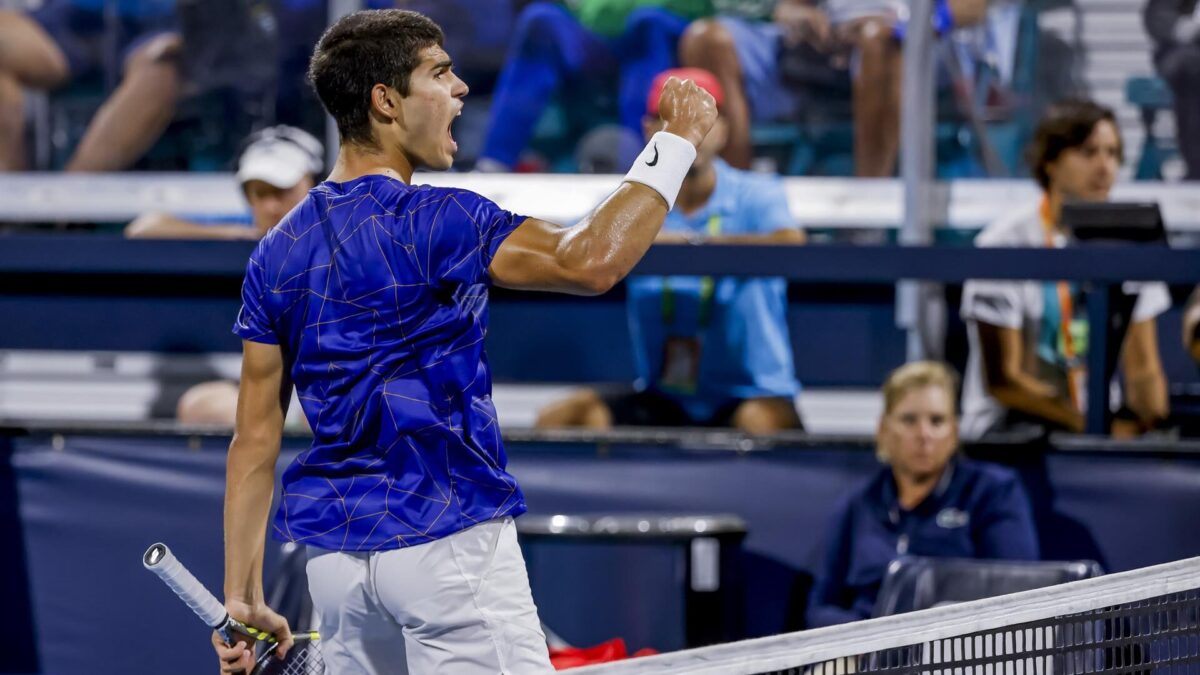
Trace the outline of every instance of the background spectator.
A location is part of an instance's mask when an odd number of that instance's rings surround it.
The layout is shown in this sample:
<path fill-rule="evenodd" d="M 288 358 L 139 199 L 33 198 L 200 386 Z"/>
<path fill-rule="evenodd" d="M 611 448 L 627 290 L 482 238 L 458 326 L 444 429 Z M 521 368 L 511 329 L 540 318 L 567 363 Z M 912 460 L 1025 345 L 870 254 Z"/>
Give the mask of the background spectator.
<path fill-rule="evenodd" d="M 902 53 L 896 30 L 908 12 L 904 0 L 779 0 L 775 2 L 738 3 L 733 0 L 716 0 L 715 5 L 726 10 L 719 18 L 699 20 L 691 25 L 680 41 L 680 64 L 713 70 L 730 96 L 726 106 L 731 138 L 722 156 L 734 166 L 748 169 L 751 159 L 750 122 L 795 119 L 802 106 L 820 104 L 820 98 L 850 93 L 853 98 L 855 175 L 866 177 L 890 176 L 894 171 L 899 148 L 899 118 L 902 75 Z M 985 17 L 986 0 L 943 0 L 938 3 L 938 30 L 978 24 Z"/>
<path fill-rule="evenodd" d="M 1187 166 L 1186 179 L 1200 181 L 1200 4 L 1195 0 L 1149 0 L 1145 7 L 1144 14 L 1146 28 L 1156 46 L 1155 63 L 1160 74 L 1169 83 L 1173 94 L 1178 144 Z"/>
<path fill-rule="evenodd" d="M 0 171 L 12 171 L 24 169 L 26 164 L 24 139 L 25 123 L 25 105 L 24 88 L 45 90 L 57 86 L 66 80 L 68 73 L 66 57 L 42 27 L 27 15 L 12 11 L 0 10 Z"/>
<path fill-rule="evenodd" d="M 1086 313 L 1077 283 L 971 280 L 964 285 L 961 315 L 968 324 L 970 350 L 963 392 L 963 436 L 976 439 L 989 432 L 1031 426 L 1082 431 L 1087 335 Z M 1123 156 L 1122 142 L 1112 111 L 1089 101 L 1069 100 L 1052 107 L 1038 126 L 1030 152 L 1031 168 L 1044 193 L 1041 204 L 1011 213 L 986 227 L 975 240 L 977 247 L 1065 247 L 1070 238 L 1060 219 L 1063 202 L 1075 200 L 1096 202 L 1108 200 Z M 1170 294 L 1163 283 L 1139 284 L 1130 327 L 1124 340 L 1121 360 L 1125 401 L 1145 431 L 1167 416 L 1166 380 L 1159 355 L 1155 319 L 1170 307 Z"/>
<path fill-rule="evenodd" d="M 628 313 L 639 377 L 635 391 L 606 396 L 594 390 L 584 390 L 541 411 L 538 427 L 579 426 L 605 429 L 615 425 L 684 426 L 732 426 L 757 434 L 801 427 L 793 399 L 798 391 L 786 319 L 786 282 L 782 279 L 752 279 L 697 277 L 631 278 L 628 283 Z M 805 234 L 796 228 L 779 181 L 731 168 L 718 158 L 728 130 L 720 117 L 702 145 L 659 236 L 658 242 L 803 243 Z M 714 95 L 719 107 L 725 95 L 715 77 L 706 71 L 680 68 L 659 74 L 649 92 L 644 130 L 647 139 L 663 127 L 656 108 L 664 84 L 669 76 L 691 79 Z"/>
<path fill-rule="evenodd" d="M 709 0 L 582 0 L 565 6 L 557 2 L 538 1 L 527 6 L 520 12 L 510 49 L 495 92 L 485 144 L 476 169 L 491 171 L 511 170 L 532 137 L 535 127 L 554 94 L 568 88 L 574 91 L 586 86 L 589 95 L 617 80 L 619 120 L 634 134 L 639 133 L 645 94 L 656 74 L 674 65 L 677 39 L 691 19 L 709 12 Z"/>
<path fill-rule="evenodd" d="M 877 432 L 877 455 L 886 465 L 861 489 L 852 494 L 835 518 L 825 563 L 813 589 L 808 612 L 808 627 L 818 627 L 869 618 L 889 562 L 902 555 L 1029 560 L 1039 559 L 1037 537 L 1029 501 L 1016 474 L 1009 469 L 958 457 L 958 419 L 955 411 L 956 379 L 951 369 L 937 362 L 913 362 L 894 370 L 883 386 L 884 408 Z"/>
<path fill-rule="evenodd" d="M 323 165 L 323 146 L 317 139 L 300 129 L 281 125 L 256 132 L 245 140 L 245 148 L 238 158 L 236 175 L 249 207 L 247 217 L 234 222 L 202 222 L 182 216 L 158 213 L 144 214 L 129 224 L 124 232 L 129 238 L 258 239 L 279 222 L 319 181 Z"/>
<path fill-rule="evenodd" d="M 170 122 L 182 83 L 178 63 L 182 42 L 175 23 L 174 0 L 120 0 L 108 11 L 104 0 L 49 0 L 29 16 L 0 11 L 0 119 L 0 168 L 11 170 L 24 167 L 24 113 L 20 86 L 49 90 L 84 77 L 120 72 L 120 84 L 98 111 L 65 168 L 69 171 L 105 171 L 129 168 L 155 141 Z"/>

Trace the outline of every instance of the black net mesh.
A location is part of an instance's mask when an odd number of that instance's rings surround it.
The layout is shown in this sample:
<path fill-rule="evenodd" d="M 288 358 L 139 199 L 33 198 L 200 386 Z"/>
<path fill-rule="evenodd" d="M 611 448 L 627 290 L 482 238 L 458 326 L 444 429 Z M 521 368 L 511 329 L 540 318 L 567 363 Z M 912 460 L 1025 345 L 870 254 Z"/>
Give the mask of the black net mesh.
<path fill-rule="evenodd" d="M 782 670 L 763 671 L 757 675 L 850 675 L 862 673 L 879 673 L 889 675 L 1081 675 L 1090 673 L 1164 675 L 1200 675 L 1200 590 L 1193 590 L 1089 611 L 877 651 L 811 664 L 801 664 Z"/>

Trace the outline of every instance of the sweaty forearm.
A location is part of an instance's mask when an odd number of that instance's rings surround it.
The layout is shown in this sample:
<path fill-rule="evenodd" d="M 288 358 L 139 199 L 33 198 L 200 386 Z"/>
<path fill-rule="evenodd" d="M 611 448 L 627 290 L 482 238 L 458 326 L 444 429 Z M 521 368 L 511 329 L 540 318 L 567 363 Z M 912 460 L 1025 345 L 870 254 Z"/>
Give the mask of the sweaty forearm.
<path fill-rule="evenodd" d="M 657 236 L 667 213 L 673 206 L 682 184 L 696 157 L 696 147 L 705 135 L 692 127 L 673 128 L 668 123 L 664 130 L 653 135 L 645 149 L 635 160 L 622 185 L 579 224 L 563 238 L 558 251 L 558 262 L 563 268 L 583 270 L 589 276 L 614 283 L 629 273 Z"/>
<path fill-rule="evenodd" d="M 563 238 L 557 253 L 559 264 L 568 269 L 585 270 L 605 279 L 609 287 L 624 278 L 645 253 L 659 232 L 667 212 L 667 203 L 655 190 L 637 183 L 625 182 L 609 197 L 579 223 Z"/>
<path fill-rule="evenodd" d="M 666 79 L 659 97 L 659 114 L 663 123 L 662 130 L 654 134 L 627 174 L 623 183 L 602 203 L 572 228 L 560 228 L 534 218 L 528 219 L 505 240 L 487 269 L 494 283 L 511 288 L 546 290 L 592 295 L 604 293 L 628 274 L 654 241 L 696 156 L 696 148 L 704 139 L 717 117 L 714 99 L 694 83 L 670 77 Z"/>
<path fill-rule="evenodd" d="M 267 520 L 274 488 L 274 453 L 253 451 L 236 438 L 230 448 L 227 469 L 224 522 L 225 534 L 225 596 L 227 600 L 239 600 L 251 605 L 263 602 L 262 566 Z"/>

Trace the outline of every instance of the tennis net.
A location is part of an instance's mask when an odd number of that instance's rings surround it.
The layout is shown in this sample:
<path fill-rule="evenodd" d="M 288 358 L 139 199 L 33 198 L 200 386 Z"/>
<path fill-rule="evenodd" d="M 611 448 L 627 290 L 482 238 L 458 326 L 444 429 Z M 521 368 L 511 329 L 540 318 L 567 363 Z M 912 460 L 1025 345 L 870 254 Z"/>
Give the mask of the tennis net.
<path fill-rule="evenodd" d="M 664 673 L 770 675 L 1080 675 L 1095 673 L 1151 675 L 1200 675 L 1200 557 L 1046 588 L 854 623 L 659 655 L 575 670 L 580 675 L 635 675 Z"/>

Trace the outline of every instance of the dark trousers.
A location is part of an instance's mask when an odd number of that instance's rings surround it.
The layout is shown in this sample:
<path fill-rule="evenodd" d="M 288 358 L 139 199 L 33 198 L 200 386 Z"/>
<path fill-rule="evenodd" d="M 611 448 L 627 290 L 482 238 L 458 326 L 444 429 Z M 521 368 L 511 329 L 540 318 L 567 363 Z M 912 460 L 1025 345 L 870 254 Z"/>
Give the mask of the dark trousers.
<path fill-rule="evenodd" d="M 686 20 L 658 7 L 639 8 L 629 14 L 625 33 L 619 38 L 605 38 L 589 31 L 564 6 L 551 2 L 535 2 L 524 9 L 518 17 L 511 48 L 499 79 L 492 104 L 491 118 L 482 156 L 512 166 L 533 135 L 537 122 L 554 94 L 568 84 L 594 86 L 597 80 L 617 78 L 619 82 L 618 100 L 621 123 L 638 136 L 642 136 L 641 122 L 651 84 L 658 73 L 675 65 L 676 44 L 688 24 Z"/>
<path fill-rule="evenodd" d="M 1200 45 L 1194 43 L 1169 48 L 1160 55 L 1157 61 L 1160 74 L 1169 84 L 1173 92 L 1178 141 L 1181 153 L 1187 164 L 1187 180 L 1200 180 Z"/>

